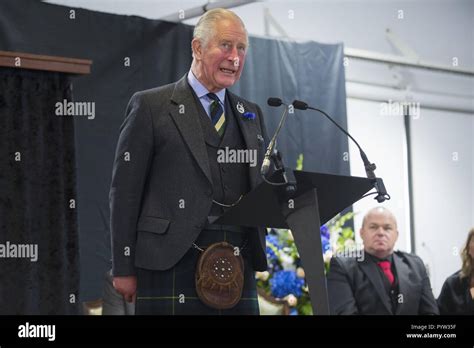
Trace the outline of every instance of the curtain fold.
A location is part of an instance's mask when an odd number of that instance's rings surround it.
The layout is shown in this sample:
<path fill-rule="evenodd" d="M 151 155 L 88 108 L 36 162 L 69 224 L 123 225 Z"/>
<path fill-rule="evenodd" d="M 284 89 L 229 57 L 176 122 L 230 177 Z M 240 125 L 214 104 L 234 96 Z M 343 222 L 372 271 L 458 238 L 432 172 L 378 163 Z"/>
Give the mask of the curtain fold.
<path fill-rule="evenodd" d="M 75 181 L 74 121 L 71 117 L 55 115 L 55 103 L 71 99 L 71 83 L 67 74 L 9 68 L 0 68 L 0 314 L 78 314 L 79 268 L 78 231 L 75 204 L 77 204 Z"/>

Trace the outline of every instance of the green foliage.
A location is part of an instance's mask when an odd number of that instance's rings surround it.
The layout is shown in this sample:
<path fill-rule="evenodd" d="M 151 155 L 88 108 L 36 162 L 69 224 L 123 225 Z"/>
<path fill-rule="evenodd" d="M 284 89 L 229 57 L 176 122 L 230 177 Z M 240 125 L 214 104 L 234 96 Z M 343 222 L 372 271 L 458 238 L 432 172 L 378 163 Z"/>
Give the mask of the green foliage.
<path fill-rule="evenodd" d="M 303 154 L 300 154 L 297 159 L 296 171 L 297 170 L 302 171 L 303 169 L 303 158 L 304 160 Z"/>

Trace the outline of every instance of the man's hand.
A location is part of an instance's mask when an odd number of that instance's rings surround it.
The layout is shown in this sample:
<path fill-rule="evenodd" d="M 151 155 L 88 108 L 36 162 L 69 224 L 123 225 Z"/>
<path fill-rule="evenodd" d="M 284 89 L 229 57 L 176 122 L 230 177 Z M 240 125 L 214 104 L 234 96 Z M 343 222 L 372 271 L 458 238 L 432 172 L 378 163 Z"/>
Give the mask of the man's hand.
<path fill-rule="evenodd" d="M 120 277 L 114 277 L 113 280 L 113 285 L 116 290 L 122 295 L 127 302 L 134 302 L 136 298 L 137 280 L 136 276 L 122 276 Z"/>

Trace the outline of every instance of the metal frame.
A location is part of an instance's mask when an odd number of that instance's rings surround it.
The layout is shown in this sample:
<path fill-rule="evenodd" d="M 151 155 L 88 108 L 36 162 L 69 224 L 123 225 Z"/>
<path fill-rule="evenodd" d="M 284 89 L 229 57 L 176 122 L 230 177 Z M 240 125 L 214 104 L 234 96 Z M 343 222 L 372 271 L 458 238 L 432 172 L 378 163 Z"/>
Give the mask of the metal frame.
<path fill-rule="evenodd" d="M 404 44 L 401 41 L 397 36 L 388 29 L 387 30 L 387 36 L 406 56 L 393 55 L 389 54 L 385 54 L 373 51 L 345 47 L 344 52 L 345 57 L 380 63 L 385 63 L 391 65 L 410 67 L 429 70 L 462 75 L 473 77 L 474 75 L 474 70 L 443 65 L 431 62 L 420 60 L 414 51 Z M 284 38 L 293 41 L 286 32 L 272 15 L 267 7 L 265 7 L 264 12 L 265 35 L 270 37 L 270 25 Z"/>
<path fill-rule="evenodd" d="M 205 5 L 194 7 L 187 10 L 181 10 L 184 11 L 173 14 L 160 18 L 162 20 L 176 22 L 178 22 L 200 16 L 209 10 L 216 8 L 231 8 L 244 5 L 250 3 L 256 2 L 256 0 L 222 0 L 213 2 L 208 1 Z M 184 14 L 184 17 L 182 19 L 182 13 Z"/>
<path fill-rule="evenodd" d="M 426 61 L 412 59 L 412 58 L 394 55 L 380 53 L 366 50 L 350 48 L 344 48 L 344 54 L 346 57 L 387 64 L 409 67 L 434 71 L 464 75 L 471 77 L 474 77 L 474 70 L 452 67 Z"/>

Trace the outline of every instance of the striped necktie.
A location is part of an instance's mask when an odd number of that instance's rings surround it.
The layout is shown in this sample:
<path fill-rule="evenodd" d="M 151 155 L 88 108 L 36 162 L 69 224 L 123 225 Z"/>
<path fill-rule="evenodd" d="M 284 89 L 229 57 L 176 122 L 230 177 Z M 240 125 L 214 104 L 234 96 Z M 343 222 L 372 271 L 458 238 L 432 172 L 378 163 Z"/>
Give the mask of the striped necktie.
<path fill-rule="evenodd" d="M 226 120 L 225 119 L 225 114 L 222 107 L 216 94 L 212 93 L 208 93 L 207 95 L 212 101 L 210 107 L 210 115 L 212 123 L 221 138 L 224 132 Z"/>

